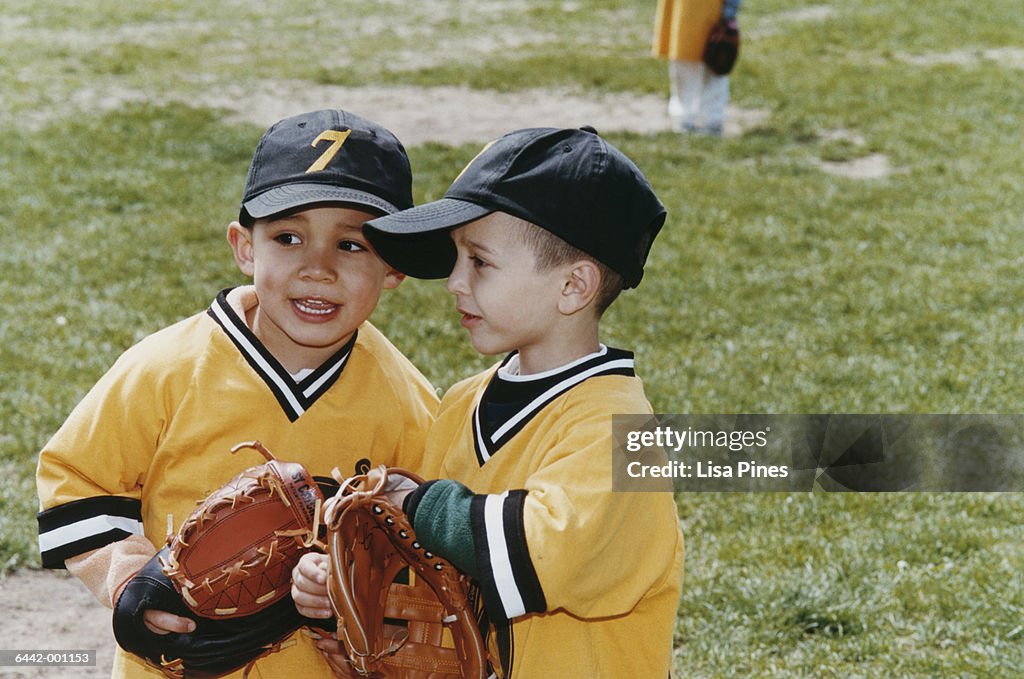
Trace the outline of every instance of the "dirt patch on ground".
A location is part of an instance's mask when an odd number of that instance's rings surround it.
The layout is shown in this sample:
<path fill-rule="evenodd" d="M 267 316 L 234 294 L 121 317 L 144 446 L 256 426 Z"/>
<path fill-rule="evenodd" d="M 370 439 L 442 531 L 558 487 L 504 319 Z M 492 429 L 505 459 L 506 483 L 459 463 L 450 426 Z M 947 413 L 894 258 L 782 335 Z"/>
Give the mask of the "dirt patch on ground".
<path fill-rule="evenodd" d="M 654 95 L 614 94 L 583 95 L 562 90 L 534 89 L 511 93 L 475 90 L 463 87 L 425 87 L 403 86 L 360 88 L 312 84 L 305 81 L 267 81 L 259 83 L 258 90 L 238 85 L 208 87 L 198 94 L 158 96 L 114 84 L 79 90 L 70 98 L 75 108 L 92 112 L 113 110 L 126 103 L 146 101 L 158 104 L 174 102 L 229 110 L 229 119 L 249 122 L 265 127 L 284 117 L 319 108 L 333 107 L 344 108 L 376 121 L 391 129 L 408 147 L 430 141 L 450 144 L 483 143 L 513 129 L 538 126 L 573 127 L 589 124 L 601 132 L 628 131 L 649 134 L 670 130 L 665 98 Z M 724 132 L 726 137 L 733 137 L 768 121 L 769 111 L 730 107 Z"/>
<path fill-rule="evenodd" d="M 933 52 L 914 54 L 905 53 L 897 55 L 901 60 L 911 65 L 920 66 L 935 66 L 942 65 L 965 66 L 994 65 L 1007 68 L 1024 69 L 1024 48 L 996 48 L 992 49 L 969 49 L 953 50 L 946 52 Z"/>
<path fill-rule="evenodd" d="M 786 25 L 798 23 L 821 23 L 836 16 L 838 12 L 836 8 L 830 5 L 816 5 L 789 11 L 781 12 L 771 16 L 764 17 L 755 28 L 747 31 L 747 39 L 757 39 L 769 36 L 780 32 Z M 742 13 L 739 18 L 741 25 L 743 31 L 744 19 Z"/>
<path fill-rule="evenodd" d="M 555 90 L 529 90 L 513 93 L 481 91 L 458 87 L 419 88 L 415 87 L 358 88 L 322 87 L 310 92 L 307 85 L 298 86 L 286 96 L 279 95 L 288 85 L 280 85 L 249 95 L 255 105 L 238 110 L 237 116 L 265 126 L 282 117 L 325 105 L 349 108 L 381 123 L 410 145 L 431 141 L 453 144 L 485 142 L 513 129 L 538 126 L 575 127 L 588 124 L 603 132 L 629 131 L 647 134 L 670 130 L 665 100 L 657 96 L 606 94 L 586 96 Z M 725 132 L 727 136 L 735 136 L 768 118 L 768 112 L 744 110 L 732 107 Z M 206 105 L 223 105 L 214 98 Z"/>
<path fill-rule="evenodd" d="M 96 667 L 24 667 L 0 666 L 0 677 L 16 677 L 30 679 L 41 677 L 91 678 L 110 677 L 114 653 L 114 643 L 111 628 L 110 611 L 99 604 L 80 582 L 66 573 L 35 570 L 23 570 L 0 579 L 0 597 L 4 602 L 4 613 L 0 617 L 0 650 L 96 650 L 97 662 Z"/>
<path fill-rule="evenodd" d="M 888 158 L 885 154 L 874 153 L 863 157 L 848 161 L 828 161 L 822 160 L 818 162 L 818 168 L 829 174 L 856 179 L 878 179 L 887 177 L 901 170 L 893 168 Z"/>

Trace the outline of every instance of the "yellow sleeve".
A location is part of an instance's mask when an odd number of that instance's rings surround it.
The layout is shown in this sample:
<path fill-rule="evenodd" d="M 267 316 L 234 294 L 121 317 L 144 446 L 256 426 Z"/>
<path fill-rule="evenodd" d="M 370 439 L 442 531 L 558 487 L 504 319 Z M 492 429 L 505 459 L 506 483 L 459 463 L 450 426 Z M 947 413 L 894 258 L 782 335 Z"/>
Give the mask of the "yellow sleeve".
<path fill-rule="evenodd" d="M 143 535 L 141 516 L 141 491 L 149 464 L 168 423 L 171 406 L 181 385 L 175 384 L 174 374 L 153 366 L 149 360 L 153 341 L 144 341 L 124 354 L 87 394 L 40 453 L 36 477 L 40 503 L 39 524 L 39 543 L 44 568 L 63 568 L 65 560 L 133 535 Z"/>
<path fill-rule="evenodd" d="M 570 452 L 546 465 L 527 481 L 523 521 L 529 553 L 549 610 L 564 609 L 578 617 L 593 618 L 625 614 L 664 579 L 674 562 L 679 530 L 674 501 L 670 493 L 625 493 L 611 491 L 610 464 L 610 444 L 606 439 L 586 441 L 580 430 L 581 424 L 569 424 L 570 430 L 558 449 Z"/>

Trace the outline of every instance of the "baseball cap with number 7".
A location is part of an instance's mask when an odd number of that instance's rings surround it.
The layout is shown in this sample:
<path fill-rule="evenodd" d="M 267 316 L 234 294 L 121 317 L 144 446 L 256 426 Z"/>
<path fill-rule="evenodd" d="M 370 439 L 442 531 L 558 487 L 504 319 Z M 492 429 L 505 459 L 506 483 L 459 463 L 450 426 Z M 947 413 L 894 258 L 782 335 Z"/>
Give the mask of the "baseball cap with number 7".
<path fill-rule="evenodd" d="M 341 109 L 326 109 L 301 114 L 280 120 L 265 131 L 257 147 L 248 172 L 240 208 L 239 222 L 250 227 L 254 220 L 291 212 L 316 204 L 344 202 L 364 206 L 389 214 L 413 207 L 411 169 L 406 151 L 394 134 L 378 124 Z"/>

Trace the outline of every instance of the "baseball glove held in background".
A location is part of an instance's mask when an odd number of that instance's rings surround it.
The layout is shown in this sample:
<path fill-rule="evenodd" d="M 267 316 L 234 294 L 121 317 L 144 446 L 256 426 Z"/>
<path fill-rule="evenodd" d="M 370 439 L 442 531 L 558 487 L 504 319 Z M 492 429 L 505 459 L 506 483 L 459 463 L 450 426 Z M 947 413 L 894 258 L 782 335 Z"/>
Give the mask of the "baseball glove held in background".
<path fill-rule="evenodd" d="M 381 467 L 343 481 L 337 495 L 326 502 L 325 511 L 329 560 L 328 594 L 338 623 L 338 636 L 347 657 L 350 676 L 389 679 L 438 679 L 459 677 L 483 679 L 487 666 L 483 641 L 467 594 L 468 579 L 448 561 L 422 548 L 405 514 L 389 500 L 384 491 L 390 480 L 403 477 L 418 485 L 423 479 L 405 470 Z M 404 569 L 408 568 L 408 584 L 394 581 Z"/>
<path fill-rule="evenodd" d="M 708 35 L 703 53 L 702 60 L 708 68 L 717 75 L 726 75 L 731 72 L 738 58 L 740 47 L 740 33 L 736 19 L 722 19 L 714 25 Z"/>

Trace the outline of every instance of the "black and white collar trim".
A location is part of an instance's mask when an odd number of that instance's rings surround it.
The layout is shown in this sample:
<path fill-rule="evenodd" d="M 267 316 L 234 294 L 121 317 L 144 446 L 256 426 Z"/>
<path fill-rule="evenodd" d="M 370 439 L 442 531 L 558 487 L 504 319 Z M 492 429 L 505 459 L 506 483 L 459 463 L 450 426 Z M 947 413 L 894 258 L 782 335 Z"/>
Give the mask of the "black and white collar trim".
<path fill-rule="evenodd" d="M 497 372 L 499 379 L 509 382 L 530 382 L 535 384 L 568 371 L 584 363 L 588 363 L 607 355 L 608 349 L 606 345 L 601 344 L 599 350 L 575 360 L 569 363 L 543 372 L 524 375 L 520 374 L 520 356 L 518 352 L 512 352 L 500 365 Z"/>
<path fill-rule="evenodd" d="M 227 299 L 230 288 L 220 292 L 207 313 L 219 324 L 250 365 L 263 380 L 274 394 L 289 420 L 294 422 L 310 408 L 338 379 L 346 365 L 358 333 L 354 333 L 350 341 L 320 366 L 297 382 L 260 341 L 232 308 Z"/>
<path fill-rule="evenodd" d="M 483 466 L 500 448 L 520 431 L 548 404 L 575 386 L 592 377 L 607 375 L 635 376 L 633 353 L 613 348 L 602 347 L 601 351 L 573 362 L 561 368 L 532 376 L 515 376 L 511 379 L 501 374 L 501 370 L 517 355 L 514 351 L 503 362 L 491 379 L 481 398 L 474 409 L 472 423 L 475 449 L 479 465 Z M 484 425 L 481 415 L 481 407 L 496 386 L 500 388 L 503 382 L 531 389 L 530 398 L 526 404 L 508 417 L 498 426 L 492 428 Z"/>

